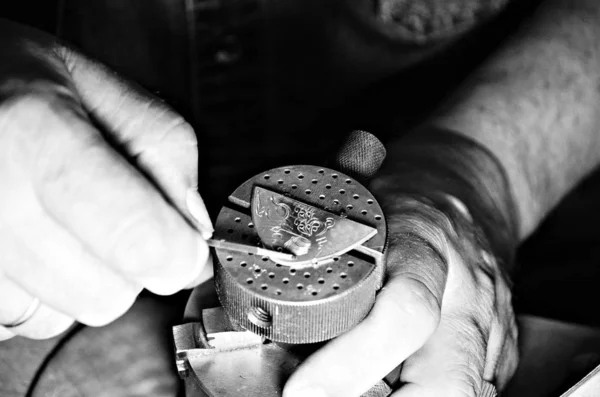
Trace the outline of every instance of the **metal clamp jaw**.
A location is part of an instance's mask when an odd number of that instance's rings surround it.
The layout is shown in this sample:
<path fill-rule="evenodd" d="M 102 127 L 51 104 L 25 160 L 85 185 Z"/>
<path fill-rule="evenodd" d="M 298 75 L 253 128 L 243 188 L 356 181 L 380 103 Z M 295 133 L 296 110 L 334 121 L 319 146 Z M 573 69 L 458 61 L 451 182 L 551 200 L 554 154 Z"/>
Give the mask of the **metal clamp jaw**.
<path fill-rule="evenodd" d="M 281 396 L 285 382 L 298 365 L 311 353 L 318 348 L 320 344 L 298 346 L 271 342 L 249 331 L 241 330 L 230 323 L 229 318 L 222 307 L 202 310 L 202 322 L 190 323 L 174 327 L 173 331 L 176 350 L 176 360 L 179 373 L 185 383 L 186 397 L 238 397 L 242 395 L 272 397 Z M 392 390 L 386 381 L 382 379 L 361 397 L 388 397 Z"/>

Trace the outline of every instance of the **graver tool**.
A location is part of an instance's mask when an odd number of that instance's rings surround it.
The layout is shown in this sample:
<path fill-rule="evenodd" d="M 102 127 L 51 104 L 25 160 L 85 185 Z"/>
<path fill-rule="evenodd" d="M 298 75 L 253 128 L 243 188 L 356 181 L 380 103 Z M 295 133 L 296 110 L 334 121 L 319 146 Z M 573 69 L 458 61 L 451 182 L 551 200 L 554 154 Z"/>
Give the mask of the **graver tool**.
<path fill-rule="evenodd" d="M 360 131 L 352 134 L 337 159 L 336 170 L 324 167 L 301 165 L 276 168 L 257 175 L 244 183 L 233 192 L 217 218 L 214 237 L 215 284 L 221 307 L 198 310 L 202 302 L 201 290 L 197 289 L 192 293 L 186 312 L 197 312 L 196 321 L 173 328 L 178 372 L 185 381 L 187 397 L 235 397 L 242 396 L 281 397 L 285 381 L 302 360 L 322 344 L 357 325 L 369 312 L 382 285 L 387 234 L 386 220 L 376 199 L 357 179 L 372 177 L 386 155 L 382 145 L 373 135 Z M 386 397 L 392 392 L 389 384 L 394 383 L 399 374 L 398 370 L 374 386 L 362 397 Z"/>

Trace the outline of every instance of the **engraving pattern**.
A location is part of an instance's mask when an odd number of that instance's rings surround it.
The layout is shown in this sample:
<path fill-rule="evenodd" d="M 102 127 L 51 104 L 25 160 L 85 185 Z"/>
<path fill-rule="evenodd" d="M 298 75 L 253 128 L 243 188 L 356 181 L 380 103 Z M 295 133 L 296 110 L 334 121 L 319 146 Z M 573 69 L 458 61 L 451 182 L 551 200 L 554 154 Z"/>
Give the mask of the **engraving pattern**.
<path fill-rule="evenodd" d="M 316 208 L 290 200 L 286 204 L 284 196 L 268 194 L 262 195 L 260 191 L 256 192 L 254 211 L 259 218 L 267 218 L 271 237 L 270 243 L 277 249 L 286 249 L 299 257 L 308 254 L 315 242 L 317 247 L 314 257 L 318 257 L 328 241 L 327 236 L 327 231 L 336 225 L 334 218 L 326 216 L 327 213 L 320 214 Z"/>

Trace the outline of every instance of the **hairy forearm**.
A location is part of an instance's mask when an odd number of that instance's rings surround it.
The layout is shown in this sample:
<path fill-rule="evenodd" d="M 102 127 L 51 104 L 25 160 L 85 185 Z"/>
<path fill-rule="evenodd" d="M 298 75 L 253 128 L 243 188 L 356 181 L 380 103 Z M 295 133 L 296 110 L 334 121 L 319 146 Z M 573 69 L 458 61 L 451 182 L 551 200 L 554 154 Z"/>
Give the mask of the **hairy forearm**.
<path fill-rule="evenodd" d="M 479 68 L 429 121 L 388 145 L 387 162 L 372 182 L 372 188 L 390 219 L 390 230 L 406 231 L 406 203 L 417 201 L 430 214 L 438 214 L 428 227 L 414 228 L 409 231 L 426 239 L 440 241 L 439 248 L 441 252 L 446 241 L 453 240 L 476 241 L 492 253 L 509 272 L 512 268 L 516 245 L 534 230 L 544 216 L 571 188 L 597 165 L 600 159 L 600 93 L 600 4 L 593 0 L 552 0 L 544 3 L 532 19 L 523 24 L 521 30 Z M 463 219 L 473 222 L 471 228 L 460 228 Z"/>
<path fill-rule="evenodd" d="M 571 188 L 597 165 L 600 159 L 600 3 L 595 0 L 551 0 L 544 3 L 532 19 L 526 22 L 518 34 L 484 64 L 447 103 L 433 120 L 433 125 L 462 134 L 480 143 L 496 156 L 506 173 L 509 189 L 514 197 L 515 208 L 518 218 L 518 238 L 523 239 L 532 232 L 544 216 Z"/>

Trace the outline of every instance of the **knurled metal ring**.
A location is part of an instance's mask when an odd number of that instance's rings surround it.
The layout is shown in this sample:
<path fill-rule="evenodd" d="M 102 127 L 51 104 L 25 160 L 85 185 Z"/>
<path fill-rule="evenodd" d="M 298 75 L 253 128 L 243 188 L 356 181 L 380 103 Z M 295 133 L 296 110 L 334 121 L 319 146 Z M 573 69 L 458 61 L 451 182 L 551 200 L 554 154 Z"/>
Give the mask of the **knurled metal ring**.
<path fill-rule="evenodd" d="M 368 313 L 374 302 L 376 292 L 381 286 L 383 279 L 383 259 L 377 261 L 363 253 L 353 250 L 336 257 L 331 263 L 312 266 L 286 266 L 275 262 L 269 258 L 216 248 L 215 281 L 221 303 L 230 317 L 242 327 L 271 340 L 288 343 L 311 343 L 330 339 L 358 324 Z M 266 189 L 376 229 L 378 233 L 362 245 L 364 249 L 377 254 L 383 258 L 387 240 L 387 225 L 381 207 L 371 193 L 355 179 L 335 170 L 316 166 L 299 165 L 272 169 L 256 176 L 240 186 L 229 198 L 229 203 L 221 211 L 215 225 L 215 238 L 242 244 L 262 245 L 252 218 L 250 208 L 255 186 Z"/>

